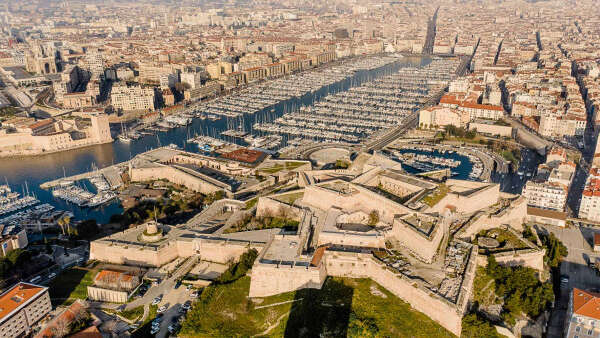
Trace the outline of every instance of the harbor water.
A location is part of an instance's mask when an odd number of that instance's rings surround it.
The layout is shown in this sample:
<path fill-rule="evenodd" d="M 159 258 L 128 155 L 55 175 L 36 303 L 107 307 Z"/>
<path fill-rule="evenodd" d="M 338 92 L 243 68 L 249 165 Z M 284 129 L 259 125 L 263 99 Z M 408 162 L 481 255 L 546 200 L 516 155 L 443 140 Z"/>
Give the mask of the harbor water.
<path fill-rule="evenodd" d="M 224 130 L 239 128 L 249 131 L 255 122 L 269 122 L 302 106 L 308 106 L 326 95 L 347 90 L 352 87 L 359 86 L 365 82 L 394 72 L 403 67 L 422 67 L 430 63 L 431 59 L 427 57 L 405 57 L 394 63 L 372 70 L 359 70 L 350 77 L 299 97 L 294 97 L 262 110 L 254 114 L 245 114 L 241 117 L 233 118 L 223 117 L 216 121 L 195 119 L 188 126 L 175 128 L 165 132 L 159 132 L 155 135 L 147 135 L 127 143 L 116 141 L 112 143 L 87 147 L 63 152 L 31 157 L 1 159 L 0 164 L 0 178 L 8 183 L 14 191 L 33 194 L 43 203 L 48 203 L 59 209 L 72 211 L 76 220 L 95 219 L 100 223 L 107 223 L 111 215 L 123 212 L 117 200 L 98 208 L 81 208 L 52 196 L 51 191 L 39 188 L 41 183 L 65 176 L 69 176 L 90 171 L 96 168 L 101 168 L 128 160 L 136 155 L 157 147 L 173 144 L 187 151 L 199 152 L 196 144 L 186 142 L 187 139 L 196 135 L 205 135 L 225 139 L 221 134 Z M 94 186 L 83 180 L 79 185 L 85 185 L 86 189 L 94 192 Z M 229 137 L 230 142 L 240 142 Z"/>

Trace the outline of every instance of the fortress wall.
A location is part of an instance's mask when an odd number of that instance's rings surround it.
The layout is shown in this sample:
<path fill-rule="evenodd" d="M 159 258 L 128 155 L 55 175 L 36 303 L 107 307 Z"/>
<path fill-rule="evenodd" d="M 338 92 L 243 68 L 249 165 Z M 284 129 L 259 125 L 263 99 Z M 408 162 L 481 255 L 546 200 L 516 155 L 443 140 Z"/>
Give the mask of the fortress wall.
<path fill-rule="evenodd" d="M 321 264 L 317 267 L 294 266 L 288 265 L 264 264 L 256 262 L 253 267 L 251 274 L 251 281 L 249 293 L 249 297 L 264 297 L 287 292 L 294 291 L 306 288 L 313 288 L 320 289 L 325 281 L 327 275 L 325 265 Z"/>
<path fill-rule="evenodd" d="M 442 231 L 443 224 L 439 221 L 431 235 L 431 239 L 428 239 L 425 235 L 420 233 L 415 229 L 401 222 L 396 221 L 393 226 L 391 231 L 389 233 L 394 238 L 420 257 L 427 262 L 431 262 L 436 253 L 439 246 L 444 236 L 444 231 Z"/>
<path fill-rule="evenodd" d="M 481 191 L 472 194 L 468 196 L 463 196 L 455 193 L 449 192 L 446 196 L 427 212 L 443 212 L 444 208 L 449 205 L 456 207 L 457 212 L 469 214 L 493 205 L 498 202 L 499 196 L 499 185 L 495 184 Z"/>
<path fill-rule="evenodd" d="M 374 210 L 378 210 L 380 221 L 390 224 L 392 224 L 395 216 L 399 214 L 405 214 L 411 210 L 399 204 L 385 198 L 369 190 L 355 186 L 351 186 L 360 192 L 349 194 L 342 194 L 332 190 L 315 186 L 306 186 L 303 198 L 303 202 L 307 204 L 323 210 L 326 210 L 332 207 L 336 207 L 346 212 L 364 211 L 367 215 Z"/>
<path fill-rule="evenodd" d="M 117 264 L 133 265 L 152 266 L 157 267 L 165 264 L 175 259 L 178 255 L 177 244 L 174 242 L 168 242 L 157 249 L 150 247 L 145 247 L 137 245 L 111 244 L 105 241 L 94 241 L 90 243 L 90 259 L 94 259 L 106 262 Z"/>
<path fill-rule="evenodd" d="M 385 240 L 384 236 L 380 235 L 368 235 L 356 233 L 344 232 L 331 232 L 321 231 L 318 238 L 318 246 L 326 244 L 367 247 L 385 247 Z"/>
<path fill-rule="evenodd" d="M 246 243 L 233 243 L 225 241 L 214 240 L 196 239 L 193 242 L 193 249 L 194 253 L 199 255 L 199 259 L 207 261 L 225 264 L 232 262 L 237 261 L 242 254 L 252 248 L 256 249 L 260 252 L 263 246 L 253 245 Z"/>
<path fill-rule="evenodd" d="M 263 217 L 268 215 L 273 216 L 285 216 L 292 219 L 300 221 L 302 210 L 299 208 L 276 200 L 268 197 L 259 197 L 259 200 L 257 204 L 257 208 L 256 217 Z"/>
<path fill-rule="evenodd" d="M 195 254 L 193 241 L 190 240 L 188 241 L 179 240 L 175 243 L 177 243 L 177 248 L 178 256 L 181 257 L 189 257 Z"/>
<path fill-rule="evenodd" d="M 436 295 L 419 287 L 414 283 L 402 276 L 393 272 L 371 258 L 370 255 L 362 254 L 351 254 L 335 252 L 326 252 L 327 274 L 334 276 L 356 278 L 370 278 L 398 297 L 407 302 L 415 309 L 423 313 L 454 334 L 460 337 L 461 329 L 461 323 L 463 312 L 456 307 L 457 306 Z"/>
<path fill-rule="evenodd" d="M 487 230 L 499 227 L 502 225 L 506 224 L 510 226 L 514 229 L 519 232 L 523 230 L 523 223 L 526 219 L 527 205 L 524 199 L 520 198 L 518 200 L 514 201 L 510 207 L 501 215 L 482 215 L 469 226 L 463 230 L 458 234 L 462 238 L 470 237 L 472 238 L 482 230 Z"/>
<path fill-rule="evenodd" d="M 540 250 L 521 250 L 514 252 L 509 252 L 494 254 L 496 261 L 500 264 L 508 266 L 523 266 L 532 268 L 540 271 L 544 271 L 544 261 L 545 249 Z M 481 266 L 487 266 L 487 256 L 479 256 L 477 262 L 477 264 Z"/>
<path fill-rule="evenodd" d="M 175 184 L 183 185 L 192 190 L 205 194 L 210 194 L 224 189 L 211 183 L 172 167 L 168 166 L 158 166 L 160 167 L 140 168 L 134 168 L 130 170 L 131 180 L 133 182 L 138 182 L 156 180 L 165 179 Z"/>

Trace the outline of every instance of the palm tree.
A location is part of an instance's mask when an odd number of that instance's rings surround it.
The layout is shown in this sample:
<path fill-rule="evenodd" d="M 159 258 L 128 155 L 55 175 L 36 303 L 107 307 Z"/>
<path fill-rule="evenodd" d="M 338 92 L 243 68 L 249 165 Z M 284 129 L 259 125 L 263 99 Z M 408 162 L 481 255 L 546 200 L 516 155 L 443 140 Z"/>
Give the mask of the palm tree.
<path fill-rule="evenodd" d="M 68 216 L 64 216 L 57 221 L 57 224 L 60 226 L 64 236 L 66 233 L 70 233 L 70 217 Z M 65 233 L 65 226 L 67 229 L 67 231 Z"/>
<path fill-rule="evenodd" d="M 64 236 L 65 233 L 64 225 L 64 220 L 65 219 L 62 218 L 58 219 L 57 223 L 60 227 Z"/>

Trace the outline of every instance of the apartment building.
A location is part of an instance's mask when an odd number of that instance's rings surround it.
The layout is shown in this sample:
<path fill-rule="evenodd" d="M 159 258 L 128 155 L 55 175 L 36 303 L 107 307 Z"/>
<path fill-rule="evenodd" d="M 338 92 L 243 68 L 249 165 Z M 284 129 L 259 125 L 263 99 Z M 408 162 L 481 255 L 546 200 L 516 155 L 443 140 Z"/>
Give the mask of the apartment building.
<path fill-rule="evenodd" d="M 22 225 L 0 225 L 0 256 L 4 257 L 11 251 L 17 249 L 24 249 L 28 244 L 27 235 L 25 230 Z"/>
<path fill-rule="evenodd" d="M 566 319 L 565 332 L 565 338 L 580 338 L 597 337 L 600 333 L 600 294 L 586 291 L 577 288 L 573 288 L 569 301 Z"/>
<path fill-rule="evenodd" d="M 0 295 L 0 336 L 7 338 L 26 336 L 31 333 L 33 327 L 50 312 L 52 308 L 47 287 L 21 282 L 12 287 Z"/>
<path fill-rule="evenodd" d="M 142 110 L 147 110 L 154 109 L 154 102 L 155 96 L 153 88 L 145 88 L 138 85 L 128 86 L 124 84 L 113 86 L 111 93 L 111 103 L 115 109 L 121 109 L 125 111 Z"/>
<path fill-rule="evenodd" d="M 587 219 L 593 221 L 600 222 L 600 168 L 596 167 L 591 169 L 584 188 L 581 199 L 579 211 L 579 217 L 583 219 Z"/>
<path fill-rule="evenodd" d="M 527 199 L 529 205 L 539 208 L 559 211 L 563 211 L 567 200 L 568 188 L 565 186 L 557 183 L 549 182 L 536 182 L 532 180 L 525 185 L 522 195 Z"/>

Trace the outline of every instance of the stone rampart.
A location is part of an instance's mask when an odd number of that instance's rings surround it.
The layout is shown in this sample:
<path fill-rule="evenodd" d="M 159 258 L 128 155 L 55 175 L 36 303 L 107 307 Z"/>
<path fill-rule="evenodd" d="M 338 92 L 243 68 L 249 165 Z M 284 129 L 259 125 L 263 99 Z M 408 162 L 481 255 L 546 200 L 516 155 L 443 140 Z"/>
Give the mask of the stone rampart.
<path fill-rule="evenodd" d="M 300 220 L 302 213 L 302 209 L 276 200 L 272 198 L 268 197 L 259 197 L 257 205 L 257 209 L 256 216 L 258 217 L 271 216 L 284 217 L 296 220 Z"/>
<path fill-rule="evenodd" d="M 333 276 L 356 278 L 370 278 L 398 297 L 410 304 L 413 308 L 423 313 L 454 334 L 460 337 L 461 327 L 461 323 L 464 310 L 458 307 L 454 304 L 428 290 L 419 287 L 418 283 L 414 282 L 398 273 L 394 272 L 381 263 L 374 260 L 371 255 L 363 254 L 333 252 L 327 251 L 326 256 L 327 274 Z"/>
<path fill-rule="evenodd" d="M 327 276 L 325 267 L 322 263 L 317 267 L 313 267 L 306 263 L 306 265 L 274 264 L 255 263 L 253 267 L 251 276 L 252 280 L 249 293 L 249 297 L 264 297 L 286 292 L 294 291 L 306 288 L 321 288 Z"/>
<path fill-rule="evenodd" d="M 526 249 L 522 250 L 518 250 L 493 254 L 496 261 L 500 264 L 508 266 L 521 266 L 530 267 L 537 270 L 542 271 L 544 270 L 544 261 L 545 249 L 540 250 L 530 249 Z M 487 266 L 487 256 L 479 256 L 477 262 L 477 264 L 481 266 Z"/>

